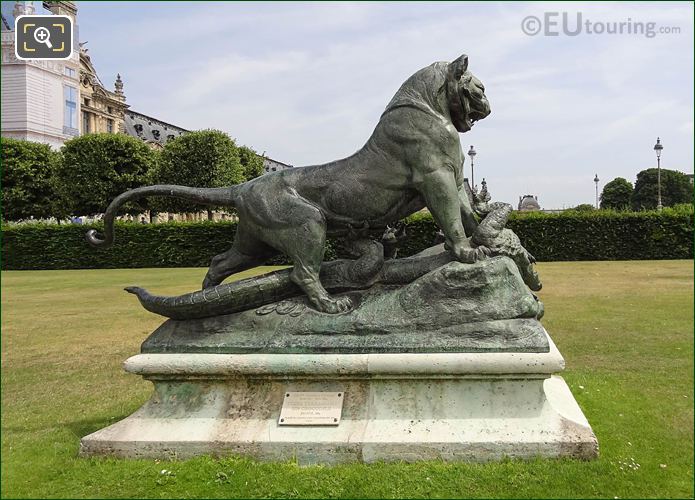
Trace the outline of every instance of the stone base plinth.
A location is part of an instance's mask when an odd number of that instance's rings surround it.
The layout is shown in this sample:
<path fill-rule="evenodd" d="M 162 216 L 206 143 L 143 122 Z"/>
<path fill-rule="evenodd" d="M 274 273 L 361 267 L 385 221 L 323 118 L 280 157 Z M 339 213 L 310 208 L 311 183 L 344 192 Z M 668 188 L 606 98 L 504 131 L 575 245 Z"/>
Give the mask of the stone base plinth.
<path fill-rule="evenodd" d="M 562 378 L 552 375 L 564 369 L 564 361 L 551 339 L 549 353 L 464 353 L 350 354 L 140 354 L 125 361 L 125 369 L 152 381 L 156 389 L 150 401 L 128 418 L 81 439 L 81 454 L 131 457 L 183 458 L 203 454 L 240 454 L 263 460 L 296 459 L 300 464 L 441 459 L 479 461 L 497 460 L 506 456 L 520 458 L 568 456 L 587 459 L 597 457 L 598 445 L 592 430 Z M 342 417 L 339 426 L 279 426 L 278 419 L 286 391 L 331 391 L 344 393 Z"/>

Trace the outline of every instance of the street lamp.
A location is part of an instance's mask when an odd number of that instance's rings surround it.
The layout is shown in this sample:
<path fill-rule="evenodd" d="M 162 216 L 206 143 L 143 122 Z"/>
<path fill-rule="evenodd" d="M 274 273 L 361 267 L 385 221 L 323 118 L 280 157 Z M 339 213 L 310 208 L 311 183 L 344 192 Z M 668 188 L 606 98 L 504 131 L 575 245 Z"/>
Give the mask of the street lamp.
<path fill-rule="evenodd" d="M 657 179 L 658 191 L 657 206 L 657 210 L 662 210 L 663 206 L 662 204 L 661 191 L 660 165 L 660 158 L 663 147 L 660 142 L 660 138 L 657 136 L 657 141 L 653 149 L 655 150 L 657 158 Z"/>
<path fill-rule="evenodd" d="M 471 189 L 475 191 L 474 174 L 474 159 L 477 153 L 476 152 L 473 145 L 471 145 L 469 150 L 467 154 L 470 158 L 471 162 Z"/>
<path fill-rule="evenodd" d="M 594 178 L 596 194 L 595 196 L 596 200 L 595 199 L 596 209 L 599 209 L 599 199 L 598 188 L 599 178 L 597 174 L 595 174 L 595 178 Z"/>

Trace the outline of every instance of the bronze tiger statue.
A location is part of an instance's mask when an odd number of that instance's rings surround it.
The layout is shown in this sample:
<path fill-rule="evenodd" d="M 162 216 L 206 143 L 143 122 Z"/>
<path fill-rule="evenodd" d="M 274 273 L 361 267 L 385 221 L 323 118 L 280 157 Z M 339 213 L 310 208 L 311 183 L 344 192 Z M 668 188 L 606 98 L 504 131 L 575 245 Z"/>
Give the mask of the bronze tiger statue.
<path fill-rule="evenodd" d="M 463 186 L 463 153 L 458 134 L 469 131 L 473 124 L 489 115 L 490 109 L 483 85 L 468 69 L 468 57 L 463 55 L 450 63 L 437 62 L 420 70 L 405 81 L 387 106 L 367 143 L 352 156 L 325 164 L 285 170 L 264 175 L 242 184 L 223 188 L 199 188 L 171 185 L 159 185 L 137 188 L 120 195 L 111 202 L 104 215 L 105 235 L 101 239 L 93 229 L 86 234 L 89 243 L 98 247 L 107 247 L 114 242 L 114 222 L 118 209 L 127 202 L 147 196 L 170 196 L 198 203 L 236 209 L 239 219 L 236 236 L 231 249 L 214 257 L 203 282 L 203 288 L 215 287 L 230 275 L 259 265 L 278 253 L 286 254 L 294 264 L 289 278 L 304 291 L 313 307 L 325 313 L 343 313 L 352 307 L 349 296 L 333 297 L 326 291 L 319 278 L 327 236 L 347 235 L 356 227 L 380 233 L 390 224 L 427 207 L 444 234 L 447 249 L 458 261 L 471 263 L 490 254 L 485 246 L 472 248 L 469 239 L 477 227 L 473 209 Z"/>

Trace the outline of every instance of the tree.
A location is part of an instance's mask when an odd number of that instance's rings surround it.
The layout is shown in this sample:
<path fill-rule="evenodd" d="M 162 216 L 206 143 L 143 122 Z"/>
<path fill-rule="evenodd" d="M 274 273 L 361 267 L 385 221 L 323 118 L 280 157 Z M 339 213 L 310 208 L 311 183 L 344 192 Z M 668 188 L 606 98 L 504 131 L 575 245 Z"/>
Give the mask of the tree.
<path fill-rule="evenodd" d="M 146 184 L 148 172 L 155 162 L 156 153 L 140 140 L 126 135 L 102 133 L 84 135 L 67 141 L 61 149 L 62 157 L 56 170 L 56 183 L 65 200 L 69 213 L 76 215 L 90 215 L 103 213 L 110 202 L 118 195 L 126 191 Z M 147 209 L 143 202 L 134 202 L 124 206 L 125 213 L 139 213 Z"/>
<path fill-rule="evenodd" d="M 677 204 L 693 202 L 693 186 L 690 182 L 689 178 L 682 172 L 671 170 L 661 169 L 661 197 L 663 206 L 672 206 Z M 634 210 L 652 209 L 656 208 L 658 195 L 657 168 L 649 168 L 638 173 L 633 193 L 631 199 L 631 205 Z"/>
<path fill-rule="evenodd" d="M 202 130 L 184 134 L 166 143 L 160 154 L 159 159 L 151 177 L 152 182 L 156 184 L 175 184 L 196 187 L 221 187 L 238 184 L 244 182 L 244 169 L 241 164 L 238 149 L 233 141 L 226 133 L 215 130 Z M 150 203 L 157 211 L 180 212 L 188 212 L 206 209 L 208 213 L 208 219 L 212 218 L 210 207 L 171 198 L 157 198 Z"/>
<path fill-rule="evenodd" d="M 244 170 L 244 177 L 246 182 L 263 174 L 264 168 L 264 164 L 263 157 L 259 156 L 253 149 L 246 146 L 240 146 L 238 150 L 241 164 Z"/>
<path fill-rule="evenodd" d="M 586 204 L 581 204 L 571 209 L 572 210 L 580 212 L 585 212 L 595 210 L 595 209 L 594 205 L 584 203 Z"/>
<path fill-rule="evenodd" d="M 7 138 L 1 138 L 2 169 L 2 219 L 13 221 L 32 217 L 41 218 L 60 217 L 59 203 L 52 180 L 59 156 L 49 145 L 45 144 Z"/>
<path fill-rule="evenodd" d="M 622 177 L 618 177 L 607 183 L 603 189 L 600 198 L 600 207 L 603 209 L 609 209 L 624 210 L 630 208 L 630 201 L 633 191 L 633 187 L 631 183 Z"/>

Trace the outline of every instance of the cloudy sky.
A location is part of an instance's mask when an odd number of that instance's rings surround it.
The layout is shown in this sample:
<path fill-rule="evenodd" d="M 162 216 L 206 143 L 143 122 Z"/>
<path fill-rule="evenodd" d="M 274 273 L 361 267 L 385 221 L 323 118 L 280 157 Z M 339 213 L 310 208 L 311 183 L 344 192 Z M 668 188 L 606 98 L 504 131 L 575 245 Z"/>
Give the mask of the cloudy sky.
<path fill-rule="evenodd" d="M 658 135 L 664 144 L 662 167 L 693 173 L 693 4 L 657 2 L 596 5 L 585 3 L 233 3 L 211 2 L 78 2 L 80 39 L 85 41 L 103 83 L 110 86 L 118 71 L 123 76 L 127 98 L 133 109 L 188 129 L 218 128 L 269 157 L 298 166 L 322 163 L 351 154 L 366 141 L 394 92 L 409 75 L 435 61 L 452 60 L 462 53 L 469 54 L 470 70 L 484 82 L 493 113 L 461 138 L 465 149 L 473 143 L 477 151 L 476 180 L 485 177 L 495 200 L 517 203 L 519 194 L 536 194 L 543 208 L 559 208 L 594 202 L 594 173 L 603 183 L 621 175 L 633 182 L 638 171 L 655 165 L 653 146 Z M 521 28 L 540 29 L 542 33 L 529 37 Z M 651 22 L 656 36 L 645 35 Z M 567 34 L 563 30 L 563 13 L 567 14 Z M 581 16 L 581 32 L 577 32 L 577 16 Z"/>

